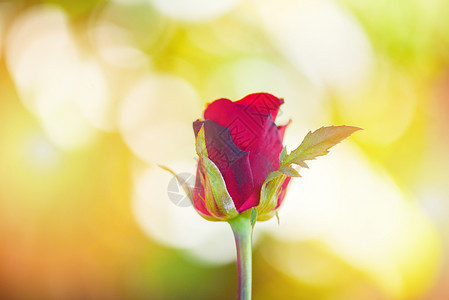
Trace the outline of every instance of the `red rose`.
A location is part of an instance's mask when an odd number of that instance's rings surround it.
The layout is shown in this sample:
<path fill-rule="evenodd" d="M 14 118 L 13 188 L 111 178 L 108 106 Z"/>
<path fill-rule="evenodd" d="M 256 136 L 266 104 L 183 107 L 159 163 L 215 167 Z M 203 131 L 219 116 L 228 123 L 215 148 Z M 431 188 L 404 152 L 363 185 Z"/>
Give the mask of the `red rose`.
<path fill-rule="evenodd" d="M 196 137 L 200 129 L 204 127 L 204 134 L 207 156 L 218 168 L 224 181 L 227 190 L 238 213 L 242 212 L 258 205 L 262 186 L 268 175 L 279 168 L 279 156 L 283 148 L 282 142 L 286 126 L 278 126 L 274 123 L 280 107 L 284 100 L 267 93 L 253 93 L 234 103 L 227 99 L 219 99 L 209 104 L 204 112 L 204 121 L 194 121 L 193 126 Z M 193 201 L 197 210 L 206 216 L 212 216 L 206 204 L 207 195 L 213 195 L 205 190 L 205 173 L 201 157 L 197 169 L 196 187 L 193 191 Z M 283 184 L 277 200 L 276 208 L 279 206 L 285 194 L 285 189 L 291 177 L 287 177 Z"/>

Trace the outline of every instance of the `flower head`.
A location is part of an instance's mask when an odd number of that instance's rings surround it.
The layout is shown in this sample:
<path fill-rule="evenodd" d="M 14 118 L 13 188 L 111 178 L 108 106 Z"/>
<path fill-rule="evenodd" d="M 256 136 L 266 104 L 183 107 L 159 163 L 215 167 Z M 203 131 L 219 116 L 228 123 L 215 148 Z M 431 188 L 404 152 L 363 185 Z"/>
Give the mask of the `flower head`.
<path fill-rule="evenodd" d="M 241 213 L 260 204 L 262 186 L 270 173 L 279 169 L 279 156 L 283 148 L 282 142 L 286 126 L 277 126 L 274 122 L 284 100 L 267 93 L 257 93 L 249 95 L 238 101 L 234 102 L 227 99 L 219 99 L 209 104 L 204 112 L 204 120 L 192 123 L 197 140 L 199 132 L 203 129 L 207 157 L 218 169 L 223 179 L 227 191 L 237 212 Z M 193 202 L 196 209 L 203 215 L 215 218 L 214 212 L 208 209 L 207 203 L 220 201 L 216 199 L 209 199 L 207 194 L 208 178 L 203 155 L 199 154 L 200 158 L 198 163 L 196 185 L 193 194 Z M 276 206 L 277 208 L 285 195 L 285 189 L 289 180 L 287 179 L 283 183 L 278 195 Z M 225 219 L 229 216 L 221 216 Z"/>

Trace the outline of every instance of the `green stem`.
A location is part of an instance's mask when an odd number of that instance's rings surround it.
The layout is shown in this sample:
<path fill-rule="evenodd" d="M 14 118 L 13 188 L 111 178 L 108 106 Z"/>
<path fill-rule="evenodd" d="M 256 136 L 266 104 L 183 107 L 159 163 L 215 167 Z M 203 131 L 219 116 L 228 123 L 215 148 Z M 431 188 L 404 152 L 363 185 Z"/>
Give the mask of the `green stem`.
<path fill-rule="evenodd" d="M 241 215 L 237 217 L 228 221 L 233 231 L 235 239 L 237 252 L 237 262 L 238 284 L 238 300 L 251 300 L 252 270 L 252 228 L 250 218 Z"/>

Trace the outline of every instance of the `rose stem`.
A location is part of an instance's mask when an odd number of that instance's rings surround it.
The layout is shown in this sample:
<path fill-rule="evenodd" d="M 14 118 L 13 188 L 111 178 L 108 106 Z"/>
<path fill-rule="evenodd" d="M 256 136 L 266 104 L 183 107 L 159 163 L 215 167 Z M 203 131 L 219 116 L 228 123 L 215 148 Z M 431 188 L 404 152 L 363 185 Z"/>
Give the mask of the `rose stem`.
<path fill-rule="evenodd" d="M 233 231 L 235 239 L 237 252 L 237 262 L 238 284 L 238 300 L 251 300 L 252 272 L 252 228 L 250 218 L 241 215 L 237 217 L 228 221 Z"/>

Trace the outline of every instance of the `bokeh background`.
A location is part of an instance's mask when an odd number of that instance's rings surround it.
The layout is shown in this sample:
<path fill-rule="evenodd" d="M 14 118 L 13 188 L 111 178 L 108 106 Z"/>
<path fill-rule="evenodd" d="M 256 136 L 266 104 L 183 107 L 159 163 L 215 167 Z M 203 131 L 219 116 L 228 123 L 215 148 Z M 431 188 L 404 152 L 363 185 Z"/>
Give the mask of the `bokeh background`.
<path fill-rule="evenodd" d="M 365 128 L 332 150 L 330 154 L 315 161 L 291 185 L 280 213 L 280 225 L 274 220 L 256 224 L 254 252 L 254 299 L 309 299 L 344 300 L 421 299 L 438 300 L 449 299 L 449 2 L 445 0 L 201 0 L 29 1 L 0 1 L 0 299 L 233 299 L 236 294 L 235 252 L 232 234 L 227 224 L 204 221 L 186 202 L 170 174 L 156 167 L 161 163 L 188 177 L 195 173 L 194 138 L 190 123 L 200 117 L 206 103 L 221 97 L 237 100 L 249 93 L 267 91 L 285 99 L 278 124 L 292 120 L 285 139 L 290 149 L 298 145 L 307 132 L 325 125 L 346 124 Z"/>

